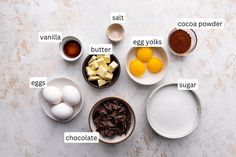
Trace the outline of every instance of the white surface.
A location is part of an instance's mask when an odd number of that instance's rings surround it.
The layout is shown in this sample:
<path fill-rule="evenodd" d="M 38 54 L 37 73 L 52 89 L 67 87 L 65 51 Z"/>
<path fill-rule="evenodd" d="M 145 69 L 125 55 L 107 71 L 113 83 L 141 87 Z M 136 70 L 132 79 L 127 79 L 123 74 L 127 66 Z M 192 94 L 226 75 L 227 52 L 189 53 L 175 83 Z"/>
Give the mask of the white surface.
<path fill-rule="evenodd" d="M 198 103 L 198 101 L 191 92 L 187 91 L 181 91 L 177 89 L 177 84 L 175 85 L 168 85 L 161 88 L 152 95 L 150 101 L 148 105 L 147 114 L 149 121 L 152 126 L 159 134 L 164 136 L 166 137 L 175 138 L 182 137 L 191 132 L 195 127 L 198 123 L 200 115 L 198 113 L 198 107 L 200 107 Z"/>
<path fill-rule="evenodd" d="M 0 148 L 1 156 L 8 157 L 46 157 L 51 156 L 62 157 L 71 157 L 75 156 L 86 157 L 102 156 L 107 157 L 144 157 L 182 157 L 186 156 L 195 157 L 236 157 L 236 104 L 235 100 L 236 96 L 236 54 L 235 50 L 236 36 L 236 0 L 180 0 L 176 1 L 170 0 L 150 0 L 146 1 L 136 0 L 117 0 L 112 2 L 108 0 L 72 0 L 68 1 L 62 0 L 38 1 L 14 0 L 10 1 L 0 0 L 0 19 L 1 23 L 0 36 L 0 120 Z M 185 138 L 174 140 L 169 140 L 157 135 L 148 124 L 146 117 L 146 109 L 144 103 L 149 93 L 153 90 L 155 86 L 144 87 L 135 83 L 130 79 L 125 70 L 125 57 L 130 48 L 130 41 L 132 36 L 149 35 L 162 35 L 167 40 L 168 33 L 174 28 L 176 18 L 183 17 L 224 17 L 226 24 L 223 30 L 196 30 L 199 40 L 197 47 L 192 54 L 184 58 L 176 57 L 169 52 L 169 67 L 167 75 L 158 85 L 162 85 L 170 81 L 176 81 L 181 78 L 195 78 L 199 80 L 199 88 L 197 92 L 201 100 L 203 112 L 201 123 L 193 133 Z M 137 120 L 136 127 L 131 137 L 123 143 L 112 146 L 101 143 L 97 144 L 64 144 L 63 139 L 64 132 L 75 131 L 89 131 L 88 120 L 88 114 L 93 104 L 98 100 L 107 96 L 119 96 L 123 98 L 133 107 Z M 110 14 L 114 11 L 126 12 L 127 21 L 124 25 L 126 31 L 124 40 L 114 46 L 114 52 L 120 61 L 122 66 L 120 78 L 112 87 L 102 90 L 95 89 L 86 83 L 82 75 L 81 68 L 82 63 L 85 58 L 90 43 L 109 43 L 105 31 L 110 22 Z M 28 85 L 30 76 L 48 76 L 50 81 L 51 77 L 66 76 L 75 79 L 81 87 L 85 100 L 83 109 L 77 117 L 70 122 L 65 124 L 58 123 L 47 117 L 41 109 L 38 99 L 39 89 L 30 89 Z M 78 62 L 72 63 L 65 62 L 58 54 L 59 46 L 55 43 L 38 43 L 38 31 L 63 31 L 63 35 L 74 35 L 80 39 L 83 44 L 83 54 Z M 167 50 L 166 41 L 163 46 Z"/>

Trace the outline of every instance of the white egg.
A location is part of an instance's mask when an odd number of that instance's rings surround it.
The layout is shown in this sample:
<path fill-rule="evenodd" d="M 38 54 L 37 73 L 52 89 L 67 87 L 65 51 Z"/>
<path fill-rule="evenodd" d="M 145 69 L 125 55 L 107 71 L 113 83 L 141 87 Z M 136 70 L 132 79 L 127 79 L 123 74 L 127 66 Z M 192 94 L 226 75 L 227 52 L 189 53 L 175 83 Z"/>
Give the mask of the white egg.
<path fill-rule="evenodd" d="M 65 120 L 70 118 L 73 114 L 73 108 L 65 103 L 62 103 L 58 104 L 52 107 L 51 110 L 52 114 L 57 118 L 61 120 Z"/>
<path fill-rule="evenodd" d="M 44 88 L 42 93 L 44 98 L 45 98 L 46 101 L 50 104 L 56 104 L 61 102 L 62 100 L 62 94 L 61 92 L 57 87 L 53 86 L 49 86 L 45 88 Z"/>
<path fill-rule="evenodd" d="M 63 99 L 68 105 L 74 106 L 79 104 L 81 100 L 81 97 L 79 92 L 75 87 L 68 85 L 64 87 L 62 91 Z"/>

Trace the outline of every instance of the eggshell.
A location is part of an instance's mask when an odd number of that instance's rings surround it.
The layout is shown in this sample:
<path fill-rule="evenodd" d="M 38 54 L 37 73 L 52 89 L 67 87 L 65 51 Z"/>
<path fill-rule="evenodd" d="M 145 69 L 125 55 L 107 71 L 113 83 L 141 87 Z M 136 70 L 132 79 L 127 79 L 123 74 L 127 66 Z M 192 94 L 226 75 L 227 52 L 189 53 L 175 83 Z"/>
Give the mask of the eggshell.
<path fill-rule="evenodd" d="M 79 104 L 81 100 L 81 96 L 79 92 L 75 87 L 68 85 L 69 86 L 65 86 L 62 91 L 63 100 L 69 105 L 72 106 L 78 105 Z"/>
<path fill-rule="evenodd" d="M 54 105 L 52 104 L 57 104 L 61 102 L 62 100 L 62 94 L 61 92 L 57 87 L 53 86 L 49 86 L 45 88 L 44 87 L 42 94 L 45 99 L 48 103 Z"/>
<path fill-rule="evenodd" d="M 65 120 L 70 118 L 73 114 L 73 108 L 65 103 L 62 103 L 58 104 L 52 107 L 51 110 L 52 114 L 57 118 L 61 120 Z"/>

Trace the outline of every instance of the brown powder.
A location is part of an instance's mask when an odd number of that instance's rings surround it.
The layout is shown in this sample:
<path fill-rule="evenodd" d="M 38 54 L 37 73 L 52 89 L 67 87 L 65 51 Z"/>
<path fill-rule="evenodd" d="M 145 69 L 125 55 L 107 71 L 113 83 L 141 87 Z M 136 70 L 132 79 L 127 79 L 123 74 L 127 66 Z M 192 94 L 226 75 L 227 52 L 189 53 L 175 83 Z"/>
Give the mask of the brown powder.
<path fill-rule="evenodd" d="M 182 54 L 188 51 L 191 46 L 191 38 L 190 36 L 186 31 L 182 30 L 177 30 L 171 34 L 169 40 L 169 44 L 173 51 L 175 51 L 177 53 Z"/>

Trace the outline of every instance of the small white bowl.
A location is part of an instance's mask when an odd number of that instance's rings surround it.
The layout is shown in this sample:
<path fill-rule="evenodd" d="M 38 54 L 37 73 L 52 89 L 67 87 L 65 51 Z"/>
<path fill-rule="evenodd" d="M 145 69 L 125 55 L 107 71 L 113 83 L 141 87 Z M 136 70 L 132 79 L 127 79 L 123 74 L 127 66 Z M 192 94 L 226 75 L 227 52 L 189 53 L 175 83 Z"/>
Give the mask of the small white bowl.
<path fill-rule="evenodd" d="M 195 30 L 189 29 L 179 29 L 175 28 L 169 33 L 168 38 L 168 47 L 172 54 L 176 55 L 177 56 L 183 57 L 188 55 L 192 53 L 196 47 L 197 45 L 197 40 L 198 42 L 197 37 L 197 36 L 195 32 L 193 31 Z M 184 53 L 180 54 L 182 53 L 178 53 L 174 51 L 171 47 L 169 43 L 170 37 L 172 34 L 173 33 L 178 30 L 182 30 L 186 32 L 190 35 L 191 39 L 191 45 L 189 49 L 189 50 Z"/>
<path fill-rule="evenodd" d="M 107 36 L 107 38 L 113 42 L 118 42 L 122 40 L 124 36 L 124 29 L 122 25 L 117 23 L 113 23 L 115 24 L 111 24 L 110 27 L 109 25 L 106 32 Z"/>
<path fill-rule="evenodd" d="M 51 112 L 52 105 L 47 102 L 43 97 L 42 93 L 43 89 L 40 91 L 39 96 L 39 102 L 43 111 L 44 111 L 46 115 L 56 121 L 64 123 L 69 121 L 76 117 L 81 110 L 83 106 L 83 98 L 80 87 L 79 86 L 76 82 L 68 78 L 67 78 L 61 77 L 63 78 L 57 78 L 52 80 L 47 83 L 49 87 L 50 86 L 54 86 L 58 88 L 61 92 L 65 85 L 70 85 L 76 88 L 79 92 L 81 96 L 81 99 L 79 104 L 73 107 L 73 114 L 69 119 L 63 120 L 57 119 Z"/>
<path fill-rule="evenodd" d="M 126 59 L 126 70 L 130 78 L 134 81 L 142 85 L 152 85 L 158 83 L 165 75 L 167 71 L 168 65 L 168 56 L 164 49 L 161 47 L 151 47 L 153 51 L 153 56 L 159 57 L 163 62 L 164 66 L 162 70 L 158 73 L 154 74 L 148 71 L 145 64 L 145 72 L 143 76 L 139 77 L 134 76 L 130 71 L 130 64 L 131 60 L 135 59 L 136 58 L 136 54 L 138 47 L 132 47 L 127 54 Z"/>
<path fill-rule="evenodd" d="M 80 58 L 82 54 L 82 45 L 79 39 L 73 36 L 66 36 L 68 37 L 64 37 L 62 40 L 62 42 L 60 42 L 59 47 L 59 54 L 61 57 L 63 59 L 67 61 L 74 61 Z M 80 47 L 81 48 L 80 53 L 77 57 L 71 58 L 67 56 L 64 54 L 64 50 L 63 49 L 65 44 L 69 41 L 70 41 L 73 40 L 79 43 Z"/>

